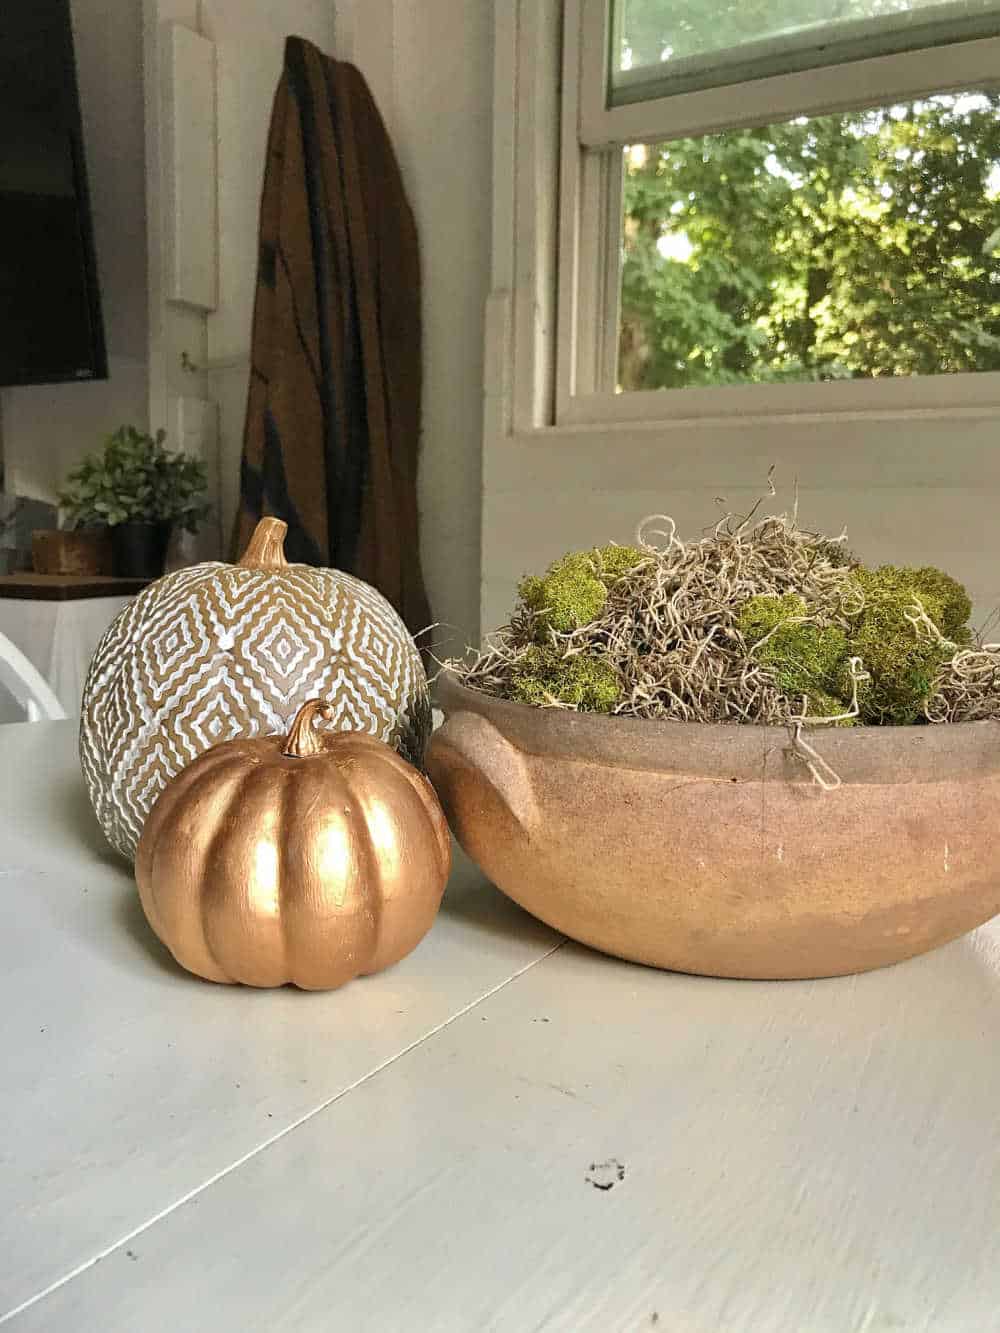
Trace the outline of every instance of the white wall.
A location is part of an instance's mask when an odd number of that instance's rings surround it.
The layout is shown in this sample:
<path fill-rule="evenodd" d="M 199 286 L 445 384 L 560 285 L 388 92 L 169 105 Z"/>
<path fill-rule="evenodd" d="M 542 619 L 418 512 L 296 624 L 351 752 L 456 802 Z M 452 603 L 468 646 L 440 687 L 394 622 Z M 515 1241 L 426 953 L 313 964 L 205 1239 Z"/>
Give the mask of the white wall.
<path fill-rule="evenodd" d="M 419 229 L 423 272 L 424 342 L 424 404 L 419 489 L 424 569 L 432 613 L 441 626 L 432 637 L 439 654 L 459 652 L 478 637 L 479 611 L 483 357 L 483 312 L 490 279 L 493 5 L 480 0 L 338 0 L 336 27 L 336 54 L 357 64 L 367 79 L 392 136 Z"/>
<path fill-rule="evenodd" d="M 53 498 L 67 469 L 120 423 L 147 423 L 146 249 L 141 7 L 137 0 L 71 0 L 85 143 L 110 367 L 109 381 L 4 390 L 1 396 L 5 488 L 41 498 Z"/>
<path fill-rule="evenodd" d="M 257 265 L 258 218 L 268 128 L 274 93 L 282 68 L 285 36 L 300 35 L 329 51 L 333 44 L 333 0 L 181 0 L 144 0 L 145 18 L 147 143 L 149 205 L 150 417 L 165 425 L 174 443 L 203 457 L 209 470 L 211 499 L 218 512 L 194 542 L 185 538 L 175 552 L 176 560 L 225 556 L 237 502 Z M 165 104 L 158 74 L 164 58 L 163 39 L 168 23 L 188 27 L 210 40 L 214 45 L 216 172 L 218 298 L 211 312 L 170 302 L 163 265 L 166 257 L 165 215 L 171 191 L 165 178 Z M 193 179 L 186 188 L 198 190 L 200 181 Z"/>
<path fill-rule="evenodd" d="M 196 405 L 208 401 L 206 376 L 202 373 L 193 374 L 185 370 L 182 355 L 201 368 L 208 353 L 204 311 L 169 303 L 166 268 L 168 262 L 167 215 L 170 190 L 166 175 L 166 99 L 161 66 L 166 58 L 161 39 L 169 23 L 198 30 L 199 0 L 142 0 L 143 26 L 144 127 L 146 149 L 147 249 L 148 262 L 147 291 L 149 373 L 148 378 L 148 417 L 154 429 L 167 429 L 169 446 L 209 455 L 205 440 L 185 438 L 180 403 Z M 211 480 L 213 457 L 205 457 Z M 204 188 L 215 189 L 215 181 L 207 181 Z M 217 480 L 211 496 L 217 500 Z"/>

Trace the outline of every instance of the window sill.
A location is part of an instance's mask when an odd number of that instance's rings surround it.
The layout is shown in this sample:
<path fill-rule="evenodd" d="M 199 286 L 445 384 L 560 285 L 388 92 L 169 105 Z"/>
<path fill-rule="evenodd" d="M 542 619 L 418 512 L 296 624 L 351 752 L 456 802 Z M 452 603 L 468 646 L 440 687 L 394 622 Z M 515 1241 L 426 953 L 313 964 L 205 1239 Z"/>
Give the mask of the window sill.
<path fill-rule="evenodd" d="M 834 419 L 855 420 L 952 418 L 1000 415 L 1000 372 L 991 372 L 844 382 L 773 385 L 749 385 L 571 396 L 558 413 L 557 427 L 608 429 L 615 426 L 663 430 L 701 425 L 725 426 L 793 419 L 804 422 Z"/>

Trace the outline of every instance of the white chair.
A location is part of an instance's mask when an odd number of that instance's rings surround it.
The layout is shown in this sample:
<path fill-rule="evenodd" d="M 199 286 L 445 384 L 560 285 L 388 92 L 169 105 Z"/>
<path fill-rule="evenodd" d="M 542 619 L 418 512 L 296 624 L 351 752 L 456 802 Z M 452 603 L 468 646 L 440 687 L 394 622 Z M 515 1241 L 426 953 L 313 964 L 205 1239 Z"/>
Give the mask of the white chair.
<path fill-rule="evenodd" d="M 28 721 L 64 720 L 68 716 L 51 688 L 27 657 L 4 634 L 0 633 L 0 685 L 6 687 L 27 715 Z"/>

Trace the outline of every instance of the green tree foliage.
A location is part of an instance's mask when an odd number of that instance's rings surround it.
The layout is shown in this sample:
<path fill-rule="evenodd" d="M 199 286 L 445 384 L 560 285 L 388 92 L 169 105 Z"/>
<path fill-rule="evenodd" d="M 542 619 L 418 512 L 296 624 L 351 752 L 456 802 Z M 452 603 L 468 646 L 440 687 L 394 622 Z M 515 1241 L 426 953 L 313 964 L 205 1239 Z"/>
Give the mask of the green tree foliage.
<path fill-rule="evenodd" d="M 625 390 L 746 382 L 807 381 L 1000 369 L 1000 93 L 934 95 L 909 103 L 626 149 L 625 154 L 622 305 L 619 382 Z M 633 63 L 656 63 L 665 50 L 704 50 L 704 1 L 672 3 L 670 32 L 664 30 L 663 0 L 630 0 L 626 15 Z M 767 28 L 767 10 L 751 0 L 721 6 L 716 45 L 745 40 Z M 843 17 L 868 16 L 910 6 L 869 0 L 845 0 Z M 807 21 L 816 0 L 797 0 L 791 20 Z"/>

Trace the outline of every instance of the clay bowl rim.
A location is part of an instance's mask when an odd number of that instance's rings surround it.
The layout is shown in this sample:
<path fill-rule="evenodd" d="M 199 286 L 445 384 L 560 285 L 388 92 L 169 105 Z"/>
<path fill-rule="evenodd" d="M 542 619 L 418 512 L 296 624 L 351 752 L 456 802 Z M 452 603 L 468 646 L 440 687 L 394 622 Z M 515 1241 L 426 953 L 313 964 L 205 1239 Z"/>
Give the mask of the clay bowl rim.
<path fill-rule="evenodd" d="M 538 758 L 585 760 L 615 768 L 694 773 L 740 781 L 773 779 L 814 782 L 809 769 L 794 752 L 792 727 L 655 720 L 543 708 L 495 697 L 462 684 L 453 671 L 445 670 L 435 679 L 436 702 L 447 718 L 464 711 L 484 717 L 515 749 Z M 953 778 L 971 780 L 1000 770 L 1000 721 L 987 720 L 933 725 L 830 727 L 810 733 L 813 743 L 843 782 L 902 785 Z"/>

